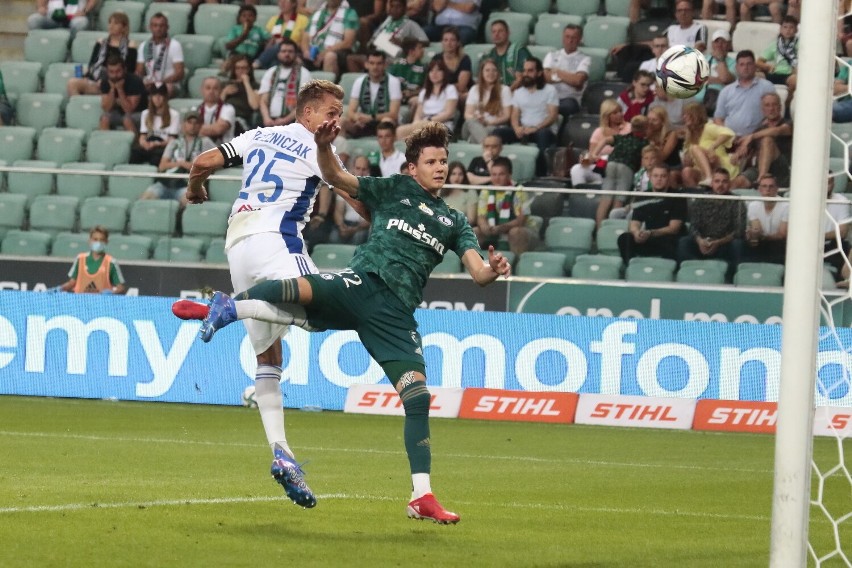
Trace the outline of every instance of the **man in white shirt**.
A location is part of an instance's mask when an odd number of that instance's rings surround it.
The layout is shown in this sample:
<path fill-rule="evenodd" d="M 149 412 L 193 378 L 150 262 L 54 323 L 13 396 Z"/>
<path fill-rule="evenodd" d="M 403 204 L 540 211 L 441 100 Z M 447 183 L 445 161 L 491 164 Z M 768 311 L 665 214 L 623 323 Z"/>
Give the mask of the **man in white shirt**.
<path fill-rule="evenodd" d="M 147 88 L 156 83 L 165 83 L 169 90 L 169 97 L 175 97 L 180 90 L 180 85 L 185 75 L 183 51 L 180 42 L 168 36 L 169 25 L 167 17 L 158 11 L 149 19 L 149 28 L 152 37 L 139 46 L 137 61 L 136 74 L 140 76 Z"/>
<path fill-rule="evenodd" d="M 375 135 L 378 123 L 384 120 L 389 120 L 398 123 L 402 97 L 401 81 L 396 77 L 386 73 L 386 57 L 384 52 L 374 51 L 367 55 L 366 67 L 367 73 L 354 81 L 351 92 L 346 116 L 342 123 L 343 129 L 350 137 L 357 138 Z"/>
<path fill-rule="evenodd" d="M 744 261 L 771 262 L 784 264 L 785 258 L 789 211 L 789 202 L 761 201 L 750 201 L 747 207 L 747 213 L 748 225 L 746 231 L 746 240 L 747 244 Z M 775 177 L 771 174 L 764 174 L 759 180 L 758 189 L 762 197 L 778 197 L 778 186 Z"/>
<path fill-rule="evenodd" d="M 569 24 L 564 28 L 562 40 L 564 49 L 551 52 L 546 55 L 543 63 L 545 80 L 555 87 L 559 101 L 559 113 L 566 119 L 572 114 L 579 112 L 582 96 L 588 80 L 591 58 L 577 50 L 582 40 L 583 30 L 579 25 Z"/>
<path fill-rule="evenodd" d="M 396 127 L 391 121 L 383 121 L 378 124 L 376 137 L 379 147 L 377 154 L 380 177 L 389 177 L 400 172 L 401 166 L 407 162 L 404 154 L 395 147 L 396 135 Z M 371 156 L 371 169 L 374 167 L 373 160 Z"/>
<path fill-rule="evenodd" d="M 669 45 L 683 45 L 694 48 L 703 52 L 707 45 L 708 32 L 705 25 L 699 22 L 694 22 L 694 8 L 690 0 L 679 0 L 675 6 L 675 15 L 676 23 L 669 26 L 665 32 L 668 38 Z"/>
<path fill-rule="evenodd" d="M 650 72 L 656 76 L 657 63 L 662 55 L 669 47 L 669 42 L 666 35 L 660 35 L 652 39 L 650 46 L 654 56 L 653 57 L 642 62 L 638 69 Z M 656 83 L 651 87 L 656 91 Z"/>
<path fill-rule="evenodd" d="M 235 131 L 236 115 L 235 109 L 231 104 L 222 102 L 220 97 L 221 89 L 220 79 L 216 77 L 207 77 L 202 81 L 201 89 L 202 105 L 197 109 L 201 119 L 201 130 L 200 135 L 208 137 L 217 144 L 230 141 L 234 136 Z"/>
<path fill-rule="evenodd" d="M 281 40 L 277 57 L 278 65 L 269 68 L 263 75 L 258 92 L 260 99 L 260 109 L 263 126 L 280 126 L 292 123 L 296 118 L 296 107 L 299 87 L 312 79 L 309 71 L 297 63 L 297 46 L 295 42 L 286 38 Z"/>

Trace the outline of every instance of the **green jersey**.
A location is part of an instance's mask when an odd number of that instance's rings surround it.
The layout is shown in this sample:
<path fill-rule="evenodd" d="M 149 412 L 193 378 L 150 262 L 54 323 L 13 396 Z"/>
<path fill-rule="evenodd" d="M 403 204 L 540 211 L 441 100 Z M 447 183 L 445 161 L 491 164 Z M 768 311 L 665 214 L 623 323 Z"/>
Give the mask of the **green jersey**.
<path fill-rule="evenodd" d="M 372 231 L 367 242 L 359 246 L 351 264 L 354 269 L 376 273 L 402 302 L 413 311 L 422 302 L 422 291 L 432 270 L 441 262 L 446 251 L 453 250 L 461 257 L 469 249 L 479 250 L 478 242 L 464 214 L 447 206 L 440 197 L 434 197 L 425 190 L 410 176 L 397 174 L 388 178 L 359 177 L 358 199 L 365 204 L 372 216 Z"/>

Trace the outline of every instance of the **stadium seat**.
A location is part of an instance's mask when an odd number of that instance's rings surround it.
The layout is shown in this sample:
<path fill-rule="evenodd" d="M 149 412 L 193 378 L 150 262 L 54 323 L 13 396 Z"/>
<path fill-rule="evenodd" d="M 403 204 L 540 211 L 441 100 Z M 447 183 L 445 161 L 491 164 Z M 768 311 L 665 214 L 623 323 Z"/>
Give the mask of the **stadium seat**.
<path fill-rule="evenodd" d="M 0 64 L 0 70 L 3 76 L 5 89 L 8 95 L 19 96 L 24 93 L 31 93 L 38 92 L 39 88 L 39 75 L 41 67 L 41 63 L 26 61 L 2 61 Z"/>
<path fill-rule="evenodd" d="M 589 83 L 583 94 L 582 101 L 582 106 L 583 112 L 590 114 L 599 114 L 600 106 L 603 100 L 610 98 L 617 98 L 622 91 L 629 87 L 628 83 L 616 81 L 598 81 Z"/>
<path fill-rule="evenodd" d="M 200 4 L 194 16 L 194 28 L 196 33 L 202 31 L 206 34 L 218 38 L 223 38 L 227 36 L 230 30 L 236 23 L 239 6 L 227 4 Z M 265 22 L 258 22 L 258 25 L 265 25 Z"/>
<path fill-rule="evenodd" d="M 205 245 L 214 237 L 224 237 L 226 233 L 232 204 L 211 201 L 201 205 L 187 207 L 184 211 L 182 219 L 182 226 L 183 236 L 194 237 L 201 239 Z"/>
<path fill-rule="evenodd" d="M 19 160 L 27 160 L 32 158 L 36 134 L 36 129 L 25 127 L 4 126 L 0 128 L 0 159 L 9 164 Z"/>
<path fill-rule="evenodd" d="M 566 25 L 570 24 L 583 25 L 583 17 L 578 15 L 572 15 L 560 13 L 556 14 L 542 14 L 538 17 L 534 29 L 535 44 L 539 46 L 546 46 L 553 49 L 561 49 L 563 33 Z"/>
<path fill-rule="evenodd" d="M 631 43 L 641 43 L 653 40 L 667 30 L 668 26 L 672 23 L 672 19 L 643 19 L 630 26 L 629 34 Z"/>
<path fill-rule="evenodd" d="M 604 8 L 607 15 L 611 16 L 628 17 L 631 0 L 604 0 Z"/>
<path fill-rule="evenodd" d="M 208 182 L 208 196 L 211 201 L 225 203 L 231 205 L 236 198 L 241 182 L 234 180 L 210 179 Z"/>
<path fill-rule="evenodd" d="M 56 234 L 52 242 L 50 256 L 54 257 L 69 258 L 75 258 L 78 254 L 89 252 L 89 237 L 87 232 L 81 233 L 65 232 L 61 232 Z"/>
<path fill-rule="evenodd" d="M 463 266 L 459 257 L 453 250 L 447 250 L 444 255 L 441 263 L 440 263 L 433 269 L 432 274 L 456 274 L 461 272 Z"/>
<path fill-rule="evenodd" d="M 557 13 L 576 15 L 585 17 L 597 14 L 600 7 L 600 0 L 556 0 Z"/>
<path fill-rule="evenodd" d="M 728 267 L 728 263 L 721 260 L 707 259 L 705 260 L 686 260 L 681 263 L 676 275 L 676 281 L 680 283 L 715 285 L 724 284 Z"/>
<path fill-rule="evenodd" d="M 495 47 L 492 43 L 479 44 L 481 43 L 472 43 L 464 46 L 464 53 L 470 57 L 471 63 L 472 80 L 476 80 L 478 76 L 479 66 L 484 56 Z"/>
<path fill-rule="evenodd" d="M 634 257 L 630 261 L 626 269 L 625 277 L 627 281 L 638 282 L 674 282 L 674 275 L 677 265 L 676 261 L 669 259 L 653 257 Z"/>
<path fill-rule="evenodd" d="M 267 5 L 259 4 L 255 6 L 257 10 L 257 25 L 264 27 L 269 19 L 273 17 L 277 17 L 280 12 L 280 9 L 277 5 L 277 3 L 271 3 Z"/>
<path fill-rule="evenodd" d="M 121 261 L 128 261 L 149 260 L 151 255 L 152 241 L 151 237 L 140 235 L 125 235 L 118 234 L 114 235 L 110 235 L 108 247 L 111 253 Z"/>
<path fill-rule="evenodd" d="M 850 145 L 852 145 L 852 123 L 831 123 L 830 157 L 837 158 L 843 158 L 850 153 Z"/>
<path fill-rule="evenodd" d="M 596 235 L 596 240 L 597 250 L 599 254 L 611 256 L 620 256 L 620 253 L 617 242 L 618 237 L 629 229 L 629 221 L 622 219 L 604 219 L 601 223 Z"/>
<path fill-rule="evenodd" d="M 73 63 L 53 63 L 48 66 L 44 79 L 44 92 L 61 95 L 63 98 L 62 106 L 64 107 L 67 102 L 68 97 L 67 92 L 67 81 L 75 76 L 75 69 L 76 65 Z"/>
<path fill-rule="evenodd" d="M 566 217 L 559 223 L 555 225 L 551 224 L 545 232 L 545 245 L 548 251 L 557 252 L 565 254 L 565 272 L 568 274 L 577 256 L 589 253 L 591 250 L 595 221 L 585 218 Z"/>
<path fill-rule="evenodd" d="M 335 80 L 335 76 L 333 72 L 329 72 L 320 70 L 310 71 L 312 79 L 321 80 L 326 80 L 334 82 Z M 346 93 L 347 97 L 348 100 L 348 93 Z"/>
<path fill-rule="evenodd" d="M 184 59 L 187 75 L 198 68 L 208 67 L 211 63 L 215 38 L 209 35 L 201 35 L 195 34 L 191 35 L 183 34 L 174 37 L 181 45 L 183 49 Z M 199 92 L 190 91 L 190 94 L 201 93 Z"/>
<path fill-rule="evenodd" d="M 54 175 L 50 173 L 22 172 L 8 172 L 8 191 L 11 193 L 26 195 L 28 199 L 28 206 L 32 203 L 35 197 L 52 193 L 54 185 Z M 18 160 L 12 163 L 13 167 L 30 168 L 56 168 L 59 166 L 55 162 L 32 160 Z"/>
<path fill-rule="evenodd" d="M 124 198 L 116 197 L 103 197 L 98 196 L 85 199 L 80 208 L 80 231 L 87 231 L 96 225 L 101 225 L 111 232 L 118 233 L 124 232 L 127 222 L 128 211 L 130 207 L 130 201 Z"/>
<path fill-rule="evenodd" d="M 600 122 L 600 118 L 598 114 L 575 114 L 568 117 L 565 128 L 563 128 L 561 144 L 577 151 L 589 149 L 591 135 L 598 126 Z"/>
<path fill-rule="evenodd" d="M 720 29 L 724 30 L 730 34 L 731 24 L 728 20 L 720 20 L 712 19 L 708 20 L 704 19 L 695 19 L 693 22 L 703 24 L 707 29 L 707 37 L 712 38 L 714 32 Z"/>
<path fill-rule="evenodd" d="M 609 49 L 614 45 L 627 43 L 628 38 L 629 19 L 625 17 L 607 16 L 601 16 L 599 17 L 589 18 L 586 22 L 583 29 L 583 42 L 586 47 Z"/>
<path fill-rule="evenodd" d="M 113 13 L 119 11 L 124 13 L 128 16 L 129 24 L 129 32 L 143 31 L 143 15 L 147 6 L 146 2 L 126 0 L 105 0 L 101 5 L 99 9 L 98 29 L 107 31 L 109 18 Z"/>
<path fill-rule="evenodd" d="M 775 43 L 780 31 L 780 25 L 776 23 L 752 21 L 741 21 L 736 26 L 731 36 L 733 51 L 738 52 L 744 50 L 750 50 L 757 54 L 763 53 L 766 47 Z"/>
<path fill-rule="evenodd" d="M 832 173 L 832 176 L 834 180 L 834 192 L 839 193 L 845 193 L 850 186 L 849 181 L 849 176 L 845 169 L 844 159 L 840 158 L 829 158 L 829 168 Z"/>
<path fill-rule="evenodd" d="M 140 200 L 133 203 L 130 210 L 129 233 L 140 234 L 151 236 L 172 235 L 175 231 L 178 203 L 174 200 Z"/>
<path fill-rule="evenodd" d="M 516 273 L 517 276 L 539 277 L 543 278 L 554 277 L 562 277 L 565 275 L 564 268 L 566 264 L 566 254 L 554 252 L 528 251 L 520 255 L 517 262 Z"/>
<path fill-rule="evenodd" d="M 494 20 L 502 20 L 506 21 L 509 27 L 509 41 L 517 45 L 524 46 L 529 42 L 529 37 L 534 19 L 530 13 L 497 11 L 492 11 L 484 28 L 486 43 L 494 44 L 491 35 L 491 25 Z"/>
<path fill-rule="evenodd" d="M 62 195 L 70 195 L 78 197 L 82 200 L 91 197 L 100 196 L 103 192 L 103 176 L 89 175 L 76 175 L 63 173 L 57 176 L 56 183 L 57 194 Z M 61 165 L 61 169 L 72 171 L 78 170 L 97 171 L 106 171 L 106 167 L 103 163 L 87 162 L 70 162 Z"/>
<path fill-rule="evenodd" d="M 591 219 L 595 219 L 597 213 L 598 203 L 600 199 L 600 194 L 596 192 L 590 192 L 588 193 L 571 193 L 568 197 L 568 214 L 572 217 L 583 217 Z"/>
<path fill-rule="evenodd" d="M 37 154 L 39 159 L 55 161 L 59 164 L 81 161 L 83 150 L 83 141 L 86 134 L 82 129 L 60 128 L 49 127 L 44 129 L 38 137 Z"/>
<path fill-rule="evenodd" d="M 164 236 L 158 240 L 153 253 L 153 260 L 168 262 L 201 262 L 203 257 L 202 250 L 203 252 L 204 241 L 200 239 L 189 237 L 176 238 L 174 237 Z"/>
<path fill-rule="evenodd" d="M 169 24 L 169 32 L 171 36 L 186 34 L 189 28 L 189 20 L 192 8 L 191 4 L 180 2 L 156 2 L 148 5 L 144 18 L 143 26 L 146 30 L 152 15 L 159 12 L 163 14 L 167 17 Z M 205 28 L 196 26 L 196 30 L 205 30 L 206 33 L 210 33 Z M 265 22 L 257 21 L 258 25 L 264 26 Z M 235 17 L 231 24 L 235 23 Z"/>
<path fill-rule="evenodd" d="M 623 266 L 621 258 L 613 256 L 584 254 L 577 257 L 572 268 L 571 276 L 575 278 L 594 280 L 620 280 Z"/>
<path fill-rule="evenodd" d="M 347 244 L 336 244 L 325 243 L 321 244 L 317 244 L 313 249 L 311 256 L 317 267 L 321 270 L 341 269 L 346 268 L 354 255 L 356 246 Z"/>
<path fill-rule="evenodd" d="M 96 95 L 77 95 L 69 98 L 66 105 L 65 114 L 65 123 L 67 127 L 80 129 L 87 133 L 98 130 L 102 111 L 100 103 L 100 96 Z"/>
<path fill-rule="evenodd" d="M 86 153 L 87 161 L 100 162 L 105 164 L 108 168 L 118 164 L 124 164 L 128 162 L 130 157 L 131 146 L 135 138 L 134 133 L 125 131 L 114 131 L 96 130 L 90 133 L 87 143 L 87 148 Z"/>
<path fill-rule="evenodd" d="M 536 162 L 539 152 L 538 146 L 533 145 L 509 144 L 503 146 L 502 155 L 512 160 L 513 169 L 512 178 L 517 183 L 523 183 L 535 177 Z M 469 164 L 469 161 L 464 164 Z"/>
<path fill-rule="evenodd" d="M 77 32 L 71 43 L 70 61 L 76 64 L 88 65 L 94 48 L 97 41 L 107 36 L 106 29 L 102 30 L 82 30 Z"/>
<path fill-rule="evenodd" d="M 169 107 L 178 111 L 182 119 L 185 114 L 190 110 L 196 110 L 203 104 L 203 100 L 199 98 L 175 98 L 169 100 Z"/>
<path fill-rule="evenodd" d="M 0 192 L 0 239 L 2 239 L 9 230 L 20 230 L 23 226 L 26 216 L 26 211 L 27 199 L 25 195 L 13 194 Z"/>
<path fill-rule="evenodd" d="M 425 47 L 423 60 L 420 60 L 426 62 L 431 61 L 436 54 L 441 53 L 442 49 L 442 42 L 432 42 L 427 46 Z"/>
<path fill-rule="evenodd" d="M 76 228 L 77 216 L 77 209 L 79 205 L 79 199 L 72 196 L 46 195 L 39 195 L 34 198 L 29 208 L 29 226 L 31 230 L 43 231 L 52 235 L 64 231 L 72 231 Z"/>
<path fill-rule="evenodd" d="M 110 176 L 107 180 L 107 194 L 111 197 L 119 197 L 128 199 L 132 201 L 138 199 L 147 188 L 155 182 L 155 178 L 151 176 Z M 114 166 L 113 171 L 122 172 L 134 172 L 152 174 L 156 173 L 157 169 L 155 166 L 144 164 L 118 164 Z"/>
<path fill-rule="evenodd" d="M 6 233 L 0 246 L 0 254 L 19 256 L 46 256 L 49 252 L 52 239 L 50 234 L 37 231 L 31 231 L 11 230 Z"/>
<path fill-rule="evenodd" d="M 371 152 L 379 150 L 378 144 L 375 137 L 365 137 L 361 138 L 357 138 L 347 139 L 346 142 L 348 153 L 351 157 L 362 156 L 366 156 Z"/>
<path fill-rule="evenodd" d="M 528 13 L 535 17 L 548 12 L 551 7 L 552 0 L 508 0 L 508 6 L 511 11 L 516 12 Z"/>
<path fill-rule="evenodd" d="M 61 111 L 63 95 L 44 93 L 24 93 L 19 96 L 16 106 L 17 125 L 35 128 L 38 133 L 46 127 L 58 127 Z"/>
<path fill-rule="evenodd" d="M 213 67 L 204 67 L 200 68 L 196 68 L 187 82 L 187 93 L 201 93 L 201 86 L 204 80 L 208 77 L 217 77 L 221 71 L 217 68 Z"/>
<path fill-rule="evenodd" d="M 779 264 L 756 262 L 743 262 L 738 265 L 737 270 L 734 276 L 734 284 L 738 286 L 769 286 L 778 287 L 783 286 L 784 266 Z"/>
<path fill-rule="evenodd" d="M 459 161 L 467 167 L 472 159 L 483 154 L 481 145 L 467 142 L 451 142 L 448 147 L 449 161 Z"/>
<path fill-rule="evenodd" d="M 535 192 L 534 196 L 529 204 L 530 210 L 530 214 L 542 218 L 542 225 L 545 221 L 549 222 L 553 217 L 561 215 L 564 209 L 565 198 L 565 194 L 560 192 Z M 546 180 L 539 181 L 535 182 L 537 186 L 542 186 Z M 546 187 L 552 187 L 548 185 Z"/>
<path fill-rule="evenodd" d="M 526 46 L 528 50 L 532 56 L 537 58 L 543 62 L 545 58 L 549 53 L 554 51 L 553 47 L 549 45 L 531 45 Z"/>
<path fill-rule="evenodd" d="M 606 73 L 607 62 L 609 54 L 609 50 L 605 49 L 580 46 L 577 50 L 590 57 L 590 64 L 588 81 L 592 82 L 604 80 Z"/>
<path fill-rule="evenodd" d="M 343 101 L 344 109 L 347 107 L 352 88 L 357 78 L 365 74 L 361 72 L 347 72 L 342 74 L 338 83 L 344 91 L 344 97 Z"/>
<path fill-rule="evenodd" d="M 213 238 L 208 246 L 205 257 L 205 262 L 213 264 L 227 264 L 227 257 L 224 250 L 225 242 L 225 238 Z"/>
<path fill-rule="evenodd" d="M 65 62 L 68 52 L 67 48 L 71 33 L 66 29 L 34 29 L 28 31 L 24 44 L 24 56 L 26 61 L 35 62 L 40 65 L 39 71 L 43 72 L 50 63 Z"/>

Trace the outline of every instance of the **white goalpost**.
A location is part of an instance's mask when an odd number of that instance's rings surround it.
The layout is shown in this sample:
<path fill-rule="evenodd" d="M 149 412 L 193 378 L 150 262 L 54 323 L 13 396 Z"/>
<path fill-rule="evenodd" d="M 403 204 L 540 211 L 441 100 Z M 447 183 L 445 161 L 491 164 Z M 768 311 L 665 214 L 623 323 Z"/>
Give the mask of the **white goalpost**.
<path fill-rule="evenodd" d="M 830 143 L 832 90 L 835 65 L 835 40 L 837 24 L 837 0 L 808 0 L 803 2 L 799 36 L 799 53 L 791 181 L 789 226 L 784 290 L 781 370 L 775 450 L 775 460 L 770 557 L 770 565 L 774 568 L 800 567 L 807 565 L 809 554 L 812 562 L 819 567 L 822 560 L 808 544 L 809 514 L 812 505 L 811 480 L 813 453 L 813 428 L 818 340 L 820 336 L 820 299 L 824 233 L 823 225 Z M 826 555 L 849 566 L 849 559 L 840 546 L 837 527 L 847 518 L 851 507 L 832 521 L 839 549 Z M 839 459 L 843 461 L 843 439 L 838 439 Z M 847 175 L 849 160 L 847 156 L 843 175 Z"/>

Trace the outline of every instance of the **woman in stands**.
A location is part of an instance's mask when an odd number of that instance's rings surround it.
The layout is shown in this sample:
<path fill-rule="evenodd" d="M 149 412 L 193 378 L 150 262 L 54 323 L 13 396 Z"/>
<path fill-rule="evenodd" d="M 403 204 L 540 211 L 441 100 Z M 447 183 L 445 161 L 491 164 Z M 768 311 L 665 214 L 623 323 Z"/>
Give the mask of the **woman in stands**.
<path fill-rule="evenodd" d="M 432 60 L 442 60 L 448 73 L 447 82 L 453 85 L 458 93 L 460 100 L 465 101 L 472 81 L 472 66 L 470 57 L 463 53 L 458 30 L 455 26 L 448 26 L 443 29 L 442 40 L 442 52 L 435 55 Z"/>
<path fill-rule="evenodd" d="M 713 168 L 721 167 L 727 170 L 732 178 L 737 177 L 740 168 L 731 161 L 728 151 L 732 147 L 735 134 L 731 129 L 708 120 L 706 109 L 702 103 L 690 103 L 684 109 L 684 148 L 682 177 L 684 187 L 694 187 L 701 185 L 710 186 Z"/>
<path fill-rule="evenodd" d="M 511 92 L 509 86 L 503 84 L 501 75 L 495 62 L 491 59 L 487 59 L 481 62 L 476 84 L 471 87 L 466 100 L 462 133 L 462 138 L 478 144 L 498 126 L 508 124 L 511 114 Z"/>
<path fill-rule="evenodd" d="M 589 140 L 589 149 L 597 148 L 602 140 L 617 134 L 622 135 L 632 132 L 630 122 L 624 120 L 624 113 L 616 100 L 611 98 L 601 101 L 599 113 L 599 125 L 593 132 Z M 612 145 L 607 144 L 602 147 L 597 155 L 586 152 L 581 153 L 581 159 L 569 170 L 573 185 L 595 184 L 602 182 L 602 175 L 606 167 L 606 160 L 613 149 Z"/>
<path fill-rule="evenodd" d="M 444 123 L 450 132 L 453 132 L 459 99 L 459 95 L 454 85 L 448 83 L 449 74 L 442 59 L 434 59 L 429 63 L 423 89 L 419 94 L 417 108 L 412 123 L 399 126 L 396 131 L 396 140 L 403 140 L 416 129 L 431 121 Z"/>
<path fill-rule="evenodd" d="M 659 160 L 669 166 L 671 187 L 678 187 L 680 183 L 682 163 L 680 157 L 683 141 L 677 130 L 673 128 L 670 122 L 667 110 L 661 105 L 648 109 L 648 128 L 645 136 L 657 150 Z"/>
<path fill-rule="evenodd" d="M 253 74 L 251 60 L 246 55 L 233 55 L 226 63 L 226 68 L 228 75 L 228 81 L 222 89 L 220 96 L 221 101 L 232 105 L 236 112 L 237 127 L 235 133 L 237 135 L 242 132 L 255 128 L 258 123 L 256 113 L 260 106 L 260 97 L 257 91 L 258 85 Z"/>
<path fill-rule="evenodd" d="M 83 95 L 101 95 L 100 83 L 106 72 L 106 65 L 107 57 L 112 53 L 118 53 L 126 62 L 127 73 L 133 73 L 135 70 L 137 54 L 137 44 L 129 39 L 129 17 L 124 13 L 119 11 L 111 14 L 108 21 L 108 36 L 97 41 L 93 47 L 85 76 L 68 79 L 67 88 L 68 96 Z"/>
<path fill-rule="evenodd" d="M 171 109 L 168 103 L 168 87 L 162 83 L 156 83 L 149 88 L 148 107 L 141 113 L 140 131 L 136 146 L 134 146 L 131 156 L 131 163 L 145 163 L 158 166 L 166 146 L 168 142 L 180 135 L 180 116 L 177 110 Z"/>
<path fill-rule="evenodd" d="M 475 189 L 450 188 L 446 186 L 440 191 L 440 196 L 448 206 L 457 210 L 465 214 L 469 223 L 474 229 L 475 234 L 479 235 L 479 231 L 477 225 L 477 218 L 478 196 Z M 453 161 L 448 166 L 448 173 L 447 184 L 464 185 L 470 185 L 465 167 L 461 162 Z"/>

